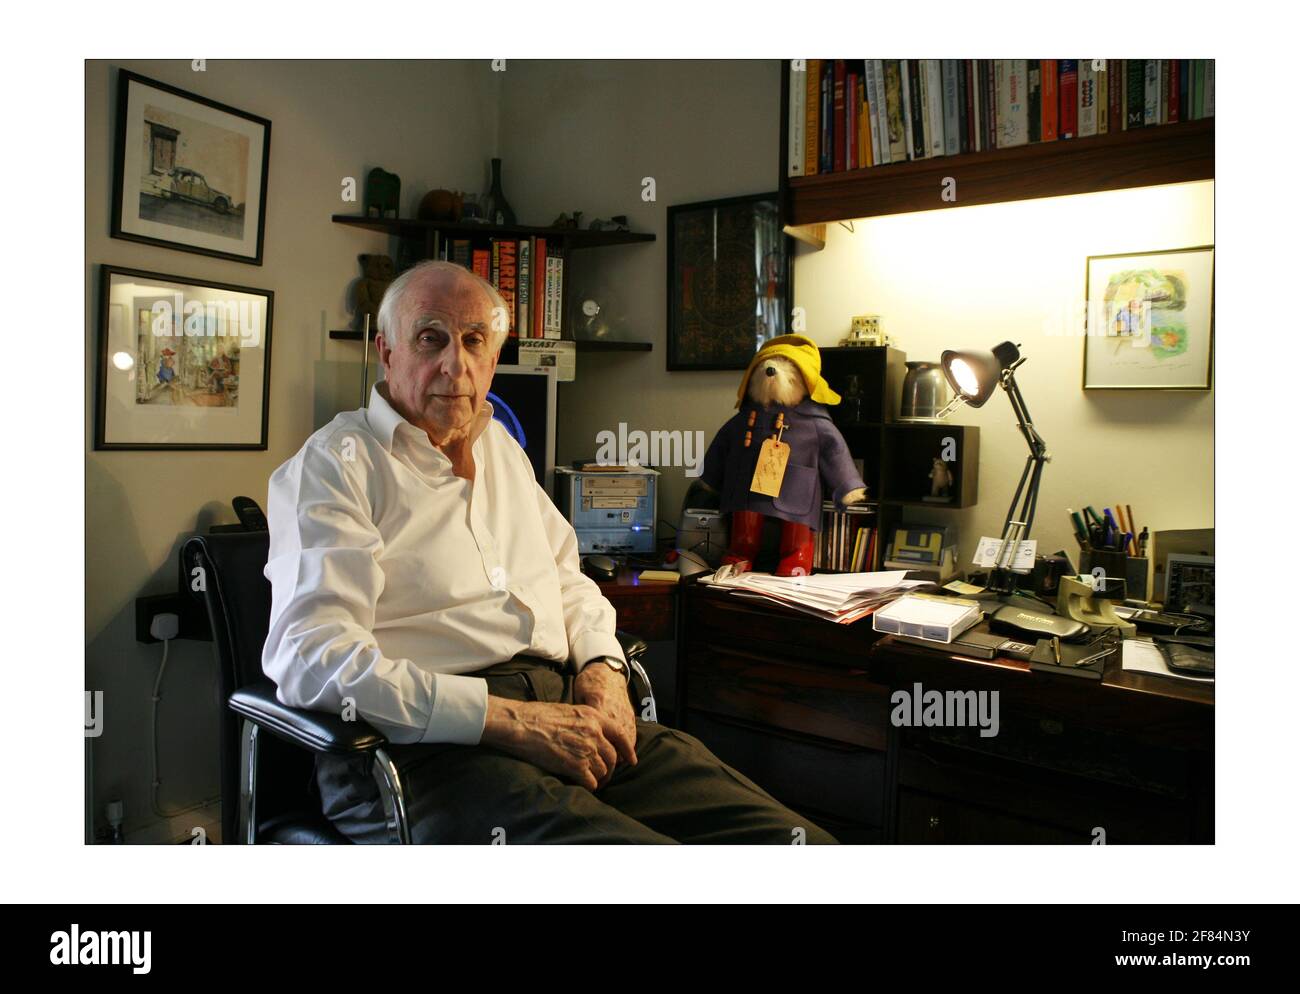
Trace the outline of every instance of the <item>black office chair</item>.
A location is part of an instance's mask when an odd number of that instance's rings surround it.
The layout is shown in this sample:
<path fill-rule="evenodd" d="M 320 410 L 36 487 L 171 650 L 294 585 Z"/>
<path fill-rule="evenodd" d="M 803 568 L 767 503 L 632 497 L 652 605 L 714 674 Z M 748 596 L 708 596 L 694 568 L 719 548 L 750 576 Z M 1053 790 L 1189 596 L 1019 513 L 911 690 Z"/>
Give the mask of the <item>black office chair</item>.
<path fill-rule="evenodd" d="M 265 531 L 232 531 L 192 537 L 181 548 L 181 567 L 188 588 L 205 602 L 219 669 L 219 696 L 224 703 L 221 725 L 222 842 L 249 844 L 350 844 L 324 816 L 314 789 L 314 754 L 370 755 L 385 808 L 391 841 L 410 844 L 402 771 L 389 754 L 386 738 L 362 719 L 347 721 L 332 713 L 291 708 L 277 701 L 275 687 L 261 669 L 261 654 L 270 623 L 271 587 L 262 572 L 268 557 L 269 535 Z M 632 701 L 638 714 L 653 698 L 650 682 L 640 661 L 647 643 L 620 631 L 618 635 L 630 667 Z"/>

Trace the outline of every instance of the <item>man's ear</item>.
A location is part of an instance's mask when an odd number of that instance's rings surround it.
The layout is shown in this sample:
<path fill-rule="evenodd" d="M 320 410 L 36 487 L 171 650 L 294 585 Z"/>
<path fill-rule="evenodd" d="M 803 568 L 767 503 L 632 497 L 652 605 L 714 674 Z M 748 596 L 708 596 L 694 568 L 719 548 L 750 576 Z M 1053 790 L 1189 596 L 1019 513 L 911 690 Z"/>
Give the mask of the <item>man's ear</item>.
<path fill-rule="evenodd" d="M 387 373 L 391 354 L 391 348 L 386 340 L 384 333 L 380 332 L 375 335 L 374 340 L 380 363 Z"/>

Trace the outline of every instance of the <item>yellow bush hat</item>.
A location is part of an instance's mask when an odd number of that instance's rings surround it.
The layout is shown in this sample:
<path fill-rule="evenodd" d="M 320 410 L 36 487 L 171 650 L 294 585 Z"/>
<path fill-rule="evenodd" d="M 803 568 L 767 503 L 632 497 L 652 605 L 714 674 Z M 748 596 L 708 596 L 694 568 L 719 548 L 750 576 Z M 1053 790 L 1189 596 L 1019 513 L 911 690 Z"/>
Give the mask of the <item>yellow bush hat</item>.
<path fill-rule="evenodd" d="M 821 362 L 819 350 L 815 343 L 803 335 L 791 334 L 771 339 L 756 353 L 745 373 L 739 388 L 736 408 L 740 407 L 744 400 L 752 373 L 760 363 L 775 356 L 782 356 L 792 361 L 800 370 L 808 390 L 809 398 L 815 402 L 827 405 L 837 405 L 842 399 L 826 382 L 821 376 Z"/>

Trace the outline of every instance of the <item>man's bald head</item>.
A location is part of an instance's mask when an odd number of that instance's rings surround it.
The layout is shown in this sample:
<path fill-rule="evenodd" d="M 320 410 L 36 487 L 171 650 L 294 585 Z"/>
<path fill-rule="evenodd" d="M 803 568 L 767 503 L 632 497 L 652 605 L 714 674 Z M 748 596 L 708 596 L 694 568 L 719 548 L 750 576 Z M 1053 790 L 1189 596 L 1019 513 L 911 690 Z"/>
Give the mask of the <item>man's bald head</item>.
<path fill-rule="evenodd" d="M 492 284 L 459 264 L 440 260 L 425 260 L 400 273 L 387 288 L 378 310 L 378 332 L 388 332 L 391 343 L 403 322 L 411 319 L 402 313 L 403 301 L 411 287 L 428 283 L 450 289 L 459 283 L 475 286 L 486 296 L 493 317 L 492 344 L 495 351 L 499 351 L 508 334 L 509 316 L 504 300 Z"/>
<path fill-rule="evenodd" d="M 434 445 L 443 448 L 468 438 L 476 417 L 483 409 L 506 331 L 506 312 L 498 294 L 485 281 L 454 263 L 427 261 L 402 274 L 389 289 L 381 303 L 376 346 L 385 376 L 378 388 L 401 417 L 425 431 Z"/>

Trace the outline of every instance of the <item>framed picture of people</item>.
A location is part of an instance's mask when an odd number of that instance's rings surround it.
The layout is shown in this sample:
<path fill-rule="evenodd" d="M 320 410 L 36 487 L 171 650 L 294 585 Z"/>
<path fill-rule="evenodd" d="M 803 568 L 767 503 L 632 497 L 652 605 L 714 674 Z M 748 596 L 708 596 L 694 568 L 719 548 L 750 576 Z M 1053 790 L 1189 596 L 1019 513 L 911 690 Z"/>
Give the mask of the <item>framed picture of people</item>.
<path fill-rule="evenodd" d="M 120 70 L 111 235 L 115 237 L 259 265 L 262 261 L 271 121 L 125 70 Z"/>
<path fill-rule="evenodd" d="M 777 193 L 771 193 L 668 207 L 668 370 L 744 370 L 764 341 L 790 331 L 790 244 L 780 222 Z"/>
<path fill-rule="evenodd" d="M 97 364 L 98 389 L 95 432 L 95 449 L 266 449 L 273 291 L 189 279 L 104 265 L 100 267 L 102 301 Z"/>

